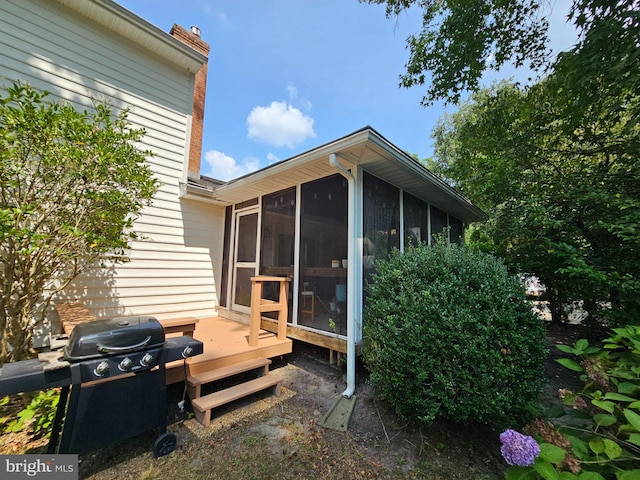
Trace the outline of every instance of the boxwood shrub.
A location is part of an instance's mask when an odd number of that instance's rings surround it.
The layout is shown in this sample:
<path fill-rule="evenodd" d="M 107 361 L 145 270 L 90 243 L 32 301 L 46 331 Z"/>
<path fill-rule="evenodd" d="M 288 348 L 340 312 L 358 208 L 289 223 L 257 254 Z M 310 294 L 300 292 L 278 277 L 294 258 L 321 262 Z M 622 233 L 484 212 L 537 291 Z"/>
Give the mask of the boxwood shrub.
<path fill-rule="evenodd" d="M 501 427 L 520 419 L 528 404 L 535 401 L 544 384 L 545 327 L 525 302 L 524 288 L 517 277 L 508 274 L 503 263 L 494 257 L 463 246 L 441 242 L 432 246 L 410 247 L 404 253 L 394 252 L 388 260 L 377 263 L 377 272 L 369 286 L 364 325 L 365 343 L 364 360 L 370 372 L 370 379 L 401 416 L 415 418 L 428 425 L 439 419 L 462 423 L 480 422 Z"/>

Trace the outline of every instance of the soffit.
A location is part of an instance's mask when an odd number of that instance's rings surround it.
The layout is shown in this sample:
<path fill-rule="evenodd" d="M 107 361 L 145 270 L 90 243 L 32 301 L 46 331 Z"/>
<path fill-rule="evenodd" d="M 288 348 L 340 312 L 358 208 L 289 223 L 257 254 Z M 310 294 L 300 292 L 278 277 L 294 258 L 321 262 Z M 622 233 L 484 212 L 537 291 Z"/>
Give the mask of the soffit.
<path fill-rule="evenodd" d="M 335 141 L 215 188 L 213 195 L 217 201 L 233 204 L 288 188 L 323 177 L 339 172 L 329 164 L 330 154 L 336 154 L 341 165 L 348 169 L 358 165 L 368 172 L 453 215 L 466 223 L 485 220 L 487 215 L 448 185 L 370 128 L 366 128 Z"/>

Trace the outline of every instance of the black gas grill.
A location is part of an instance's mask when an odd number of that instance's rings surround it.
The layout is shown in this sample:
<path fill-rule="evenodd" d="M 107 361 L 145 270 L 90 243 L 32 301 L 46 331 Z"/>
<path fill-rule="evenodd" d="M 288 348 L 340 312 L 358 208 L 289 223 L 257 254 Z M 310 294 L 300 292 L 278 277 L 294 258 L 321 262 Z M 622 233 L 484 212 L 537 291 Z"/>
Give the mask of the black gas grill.
<path fill-rule="evenodd" d="M 166 398 L 166 363 L 200 354 L 203 350 L 203 343 L 188 336 L 165 338 L 163 326 L 154 317 L 138 316 L 113 318 L 80 324 L 75 327 L 61 353 L 50 353 L 48 361 L 36 359 L 6 364 L 0 370 L 0 396 L 57 387 L 62 387 L 60 400 L 52 431 L 48 453 L 88 453 L 99 448 L 156 428 L 160 434 L 154 444 L 153 451 L 157 457 L 172 452 L 176 442 L 175 435 L 166 432 L 167 405 Z"/>

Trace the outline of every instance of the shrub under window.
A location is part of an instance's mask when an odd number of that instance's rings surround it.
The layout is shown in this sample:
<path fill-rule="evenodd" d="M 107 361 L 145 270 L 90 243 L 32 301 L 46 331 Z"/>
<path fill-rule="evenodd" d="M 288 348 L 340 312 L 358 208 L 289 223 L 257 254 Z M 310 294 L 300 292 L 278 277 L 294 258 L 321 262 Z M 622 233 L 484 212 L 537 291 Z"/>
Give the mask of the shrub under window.
<path fill-rule="evenodd" d="M 517 278 L 508 274 L 503 264 L 492 256 L 458 245 L 440 242 L 430 247 L 410 247 L 402 254 L 396 251 L 388 261 L 378 262 L 374 282 L 370 285 L 365 317 L 364 331 L 367 338 L 364 359 L 370 371 L 372 381 L 402 416 L 416 418 L 428 425 L 436 419 L 445 419 L 457 422 L 482 422 L 500 426 L 520 416 L 528 404 L 536 399 L 544 384 L 545 330 L 541 320 L 534 315 L 524 299 L 524 289 Z"/>

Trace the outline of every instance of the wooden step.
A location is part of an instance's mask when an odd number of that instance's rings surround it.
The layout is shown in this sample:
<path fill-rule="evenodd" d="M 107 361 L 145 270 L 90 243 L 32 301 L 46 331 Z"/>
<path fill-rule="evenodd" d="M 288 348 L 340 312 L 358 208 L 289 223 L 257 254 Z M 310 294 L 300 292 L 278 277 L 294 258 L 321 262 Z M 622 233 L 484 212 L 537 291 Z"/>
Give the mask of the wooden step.
<path fill-rule="evenodd" d="M 272 363 L 270 359 L 264 358 L 255 358 L 252 359 L 193 375 L 187 376 L 187 382 L 189 390 L 189 398 L 192 400 L 199 398 L 201 394 L 201 387 L 206 384 L 256 369 L 264 367 L 264 375 L 268 375 L 268 366 Z"/>
<path fill-rule="evenodd" d="M 211 410 L 215 408 L 271 387 L 275 387 L 275 395 L 279 395 L 278 385 L 282 380 L 280 376 L 269 374 L 250 381 L 192 400 L 192 405 L 196 420 L 206 427 L 210 425 L 211 415 Z"/>

